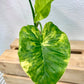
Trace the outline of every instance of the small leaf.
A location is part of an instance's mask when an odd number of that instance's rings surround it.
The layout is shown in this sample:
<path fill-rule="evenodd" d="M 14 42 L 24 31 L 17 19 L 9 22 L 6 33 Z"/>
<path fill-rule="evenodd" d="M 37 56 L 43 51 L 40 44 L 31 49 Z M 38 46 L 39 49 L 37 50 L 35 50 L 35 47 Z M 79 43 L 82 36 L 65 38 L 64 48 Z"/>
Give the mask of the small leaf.
<path fill-rule="evenodd" d="M 65 33 L 59 30 L 58 27 L 51 22 L 47 22 L 49 23 L 45 24 L 42 34 L 42 36 L 40 33 L 38 29 L 32 25 L 29 25 L 22 28 L 20 32 L 19 39 L 19 50 L 18 52 L 20 63 L 23 69 L 27 74 L 35 83 L 36 84 L 56 84 L 57 82 L 63 74 L 69 61 L 70 55 L 70 44 L 67 37 Z"/>
<path fill-rule="evenodd" d="M 51 6 L 51 4 L 53 0 L 35 0 L 35 22 L 39 21 L 47 17 L 49 14 Z"/>

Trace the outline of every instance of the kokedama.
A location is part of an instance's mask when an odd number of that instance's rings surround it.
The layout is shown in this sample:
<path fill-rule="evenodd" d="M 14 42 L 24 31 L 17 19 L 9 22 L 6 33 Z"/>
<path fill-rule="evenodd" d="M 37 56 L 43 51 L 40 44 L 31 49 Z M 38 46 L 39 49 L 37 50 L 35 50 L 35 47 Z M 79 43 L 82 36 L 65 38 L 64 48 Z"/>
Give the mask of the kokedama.
<path fill-rule="evenodd" d="M 26 73 L 32 80 L 36 84 L 56 84 L 63 74 L 66 69 L 67 65 L 69 61 L 70 55 L 70 44 L 66 34 L 59 29 L 53 22 L 47 22 L 42 30 L 42 24 L 39 21 L 45 18 L 49 15 L 51 6 L 51 4 L 53 0 L 35 0 L 35 10 L 32 5 L 31 0 L 29 0 L 30 5 L 32 12 L 33 15 L 34 25 L 28 25 L 21 28 L 19 35 L 19 50 L 18 52 L 20 63 L 23 69 Z M 40 25 L 41 31 L 39 31 L 38 26 L 39 25 Z"/>

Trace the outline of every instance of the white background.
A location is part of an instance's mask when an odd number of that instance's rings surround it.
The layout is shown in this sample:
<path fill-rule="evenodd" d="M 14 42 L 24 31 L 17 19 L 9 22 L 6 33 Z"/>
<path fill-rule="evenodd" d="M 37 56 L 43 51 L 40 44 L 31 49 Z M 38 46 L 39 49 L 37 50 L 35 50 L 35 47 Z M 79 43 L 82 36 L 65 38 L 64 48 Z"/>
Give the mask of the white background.
<path fill-rule="evenodd" d="M 0 54 L 2 54 L 4 50 L 9 48 L 10 43 L 16 38 L 19 36 L 19 32 L 21 27 L 29 24 L 33 24 L 32 16 L 30 8 L 28 1 L 29 0 L 0 0 Z M 84 40 L 84 0 L 54 0 L 53 4 L 52 2 L 51 12 L 48 17 L 44 20 L 42 20 L 42 23 L 44 26 L 45 22 L 51 21 L 55 24 L 63 31 L 68 35 L 69 40 Z M 36 0 L 32 0 L 34 6 L 34 1 Z"/>

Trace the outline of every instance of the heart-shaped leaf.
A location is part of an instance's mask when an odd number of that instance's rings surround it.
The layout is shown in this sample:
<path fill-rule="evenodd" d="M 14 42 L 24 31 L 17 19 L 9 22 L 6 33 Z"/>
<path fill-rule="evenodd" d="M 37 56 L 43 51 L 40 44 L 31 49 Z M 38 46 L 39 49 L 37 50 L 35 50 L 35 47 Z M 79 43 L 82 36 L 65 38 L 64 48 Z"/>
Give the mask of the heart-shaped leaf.
<path fill-rule="evenodd" d="M 51 4 L 53 0 L 35 0 L 35 24 L 38 20 L 39 21 L 47 17 L 49 14 L 51 6 Z"/>
<path fill-rule="evenodd" d="M 70 45 L 67 37 L 65 33 L 59 30 L 58 27 L 51 22 L 48 22 L 44 27 L 42 34 L 41 34 L 37 28 L 32 25 L 25 26 L 21 29 L 19 37 L 19 49 L 18 53 L 20 61 L 20 63 L 23 69 L 27 74 L 35 83 L 36 84 L 56 84 L 56 83 L 60 78 L 63 74 L 65 70 L 69 60 L 70 56 Z"/>

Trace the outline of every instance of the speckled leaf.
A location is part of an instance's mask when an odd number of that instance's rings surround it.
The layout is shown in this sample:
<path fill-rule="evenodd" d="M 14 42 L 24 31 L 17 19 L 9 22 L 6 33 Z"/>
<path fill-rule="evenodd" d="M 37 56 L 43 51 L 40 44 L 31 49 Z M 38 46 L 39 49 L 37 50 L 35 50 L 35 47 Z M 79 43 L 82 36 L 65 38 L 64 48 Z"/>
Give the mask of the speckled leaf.
<path fill-rule="evenodd" d="M 56 83 L 60 78 L 63 74 L 65 70 L 69 60 L 70 56 L 70 45 L 67 37 L 65 33 L 59 30 L 57 26 L 56 26 L 51 22 L 47 22 L 49 23 L 45 24 L 42 34 L 42 36 L 39 31 L 36 27 L 35 27 L 31 25 L 26 26 L 21 29 L 19 37 L 19 49 L 18 53 L 20 61 L 20 63 L 23 69 L 27 74 L 35 83 L 36 84 L 56 84 Z"/>
<path fill-rule="evenodd" d="M 47 17 L 49 14 L 51 6 L 51 4 L 53 0 L 35 0 L 35 22 L 38 21 L 39 21 Z"/>

